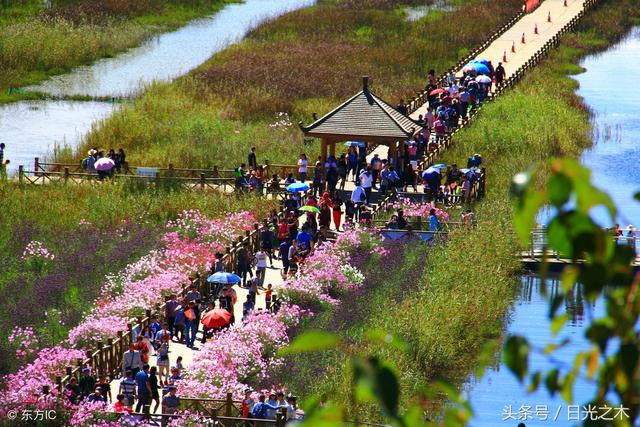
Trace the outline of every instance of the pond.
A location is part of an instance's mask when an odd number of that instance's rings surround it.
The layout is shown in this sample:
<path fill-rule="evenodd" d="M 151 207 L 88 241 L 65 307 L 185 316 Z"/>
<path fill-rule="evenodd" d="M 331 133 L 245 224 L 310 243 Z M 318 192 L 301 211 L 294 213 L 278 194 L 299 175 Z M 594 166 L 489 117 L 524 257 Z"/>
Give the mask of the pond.
<path fill-rule="evenodd" d="M 313 5 L 316 0 L 246 0 L 242 3 L 228 5 L 214 16 L 196 20 L 178 30 L 160 35 L 113 58 L 101 59 L 90 65 L 77 67 L 69 73 L 52 77 L 39 85 L 25 88 L 59 96 L 87 95 L 94 97 L 108 97 L 133 96 L 143 89 L 144 85 L 156 80 L 168 81 L 186 73 L 204 62 L 216 53 L 241 40 L 252 29 L 264 22 L 293 10 Z M 9 104 L 0 106 L 0 140 L 7 145 L 5 157 L 11 161 L 8 170 L 10 174 L 15 172 L 21 163 L 30 171 L 35 156 L 44 157 L 60 145 L 75 146 L 94 123 L 109 116 L 114 110 L 113 103 L 64 101 L 35 101 Z"/>
<path fill-rule="evenodd" d="M 632 199 L 633 193 L 640 190 L 640 171 L 635 163 L 640 151 L 640 94 L 630 87 L 640 65 L 640 28 L 635 28 L 617 44 L 605 52 L 585 58 L 581 64 L 587 71 L 575 77 L 580 84 L 578 93 L 593 112 L 594 146 L 583 154 L 581 161 L 592 170 L 592 181 L 600 188 L 610 193 L 619 209 L 618 221 L 624 226 L 636 222 L 640 216 L 640 205 Z M 501 361 L 498 353 L 496 364 L 488 369 L 482 379 L 471 377 L 464 387 L 464 391 L 471 401 L 476 415 L 470 425 L 478 427 L 515 426 L 520 422 L 525 422 L 527 426 L 572 426 L 580 423 L 570 418 L 576 414 L 559 396 L 551 397 L 544 389 L 530 395 Z M 571 319 L 559 337 L 552 337 L 548 317 L 548 297 L 543 295 L 541 280 L 535 276 L 522 277 L 522 287 L 507 321 L 507 333 L 524 335 L 534 345 L 540 348 L 552 342 L 558 342 L 565 337 L 571 338 L 571 344 L 556 353 L 555 357 L 568 367 L 576 353 L 589 348 L 589 342 L 583 337 L 590 318 L 603 316 L 605 310 L 600 299 L 593 306 L 585 302 L 578 286 L 565 308 Z M 594 384 L 579 380 L 574 387 L 574 403 L 584 404 L 593 396 Z M 531 360 L 533 369 L 549 370 L 554 365 L 545 357 L 536 353 Z M 595 209 L 592 215 L 604 226 L 612 226 L 604 210 Z M 521 416 L 527 407 L 532 411 L 532 417 L 526 420 L 513 419 L 510 415 Z M 558 280 L 551 280 L 546 290 L 552 294 L 559 285 Z M 548 220 L 550 213 L 545 211 L 539 218 L 542 223 Z M 541 419 L 546 408 L 547 421 Z"/>

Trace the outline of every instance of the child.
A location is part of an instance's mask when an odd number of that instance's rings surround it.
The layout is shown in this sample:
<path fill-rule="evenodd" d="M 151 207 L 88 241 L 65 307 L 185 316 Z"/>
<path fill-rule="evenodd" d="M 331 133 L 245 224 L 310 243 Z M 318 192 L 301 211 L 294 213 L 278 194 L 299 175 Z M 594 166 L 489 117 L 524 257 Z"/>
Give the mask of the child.
<path fill-rule="evenodd" d="M 273 292 L 272 288 L 272 284 L 268 284 L 265 293 L 265 297 L 266 309 L 271 312 L 272 298 Z"/>
<path fill-rule="evenodd" d="M 243 304 L 243 319 L 250 315 L 253 310 L 254 305 L 254 301 L 252 301 L 251 295 L 248 295 L 245 302 Z"/>

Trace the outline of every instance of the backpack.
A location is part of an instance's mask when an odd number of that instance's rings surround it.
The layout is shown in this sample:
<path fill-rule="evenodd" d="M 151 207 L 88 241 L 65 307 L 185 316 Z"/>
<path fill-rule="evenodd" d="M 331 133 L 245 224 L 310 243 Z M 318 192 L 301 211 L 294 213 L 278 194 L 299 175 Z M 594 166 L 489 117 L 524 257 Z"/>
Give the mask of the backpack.
<path fill-rule="evenodd" d="M 87 158 L 83 158 L 80 162 L 80 165 L 83 170 L 86 170 L 88 167 L 88 160 Z"/>

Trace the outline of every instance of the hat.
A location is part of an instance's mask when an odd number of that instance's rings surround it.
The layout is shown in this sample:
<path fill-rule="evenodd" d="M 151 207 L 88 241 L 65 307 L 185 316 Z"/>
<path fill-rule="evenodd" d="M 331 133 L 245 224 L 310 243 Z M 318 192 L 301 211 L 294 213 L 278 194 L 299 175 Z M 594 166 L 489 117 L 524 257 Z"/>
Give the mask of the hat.
<path fill-rule="evenodd" d="M 251 387 L 248 387 L 244 389 L 244 393 L 247 394 L 245 393 L 250 393 L 254 391 Z"/>
<path fill-rule="evenodd" d="M 84 367 L 86 368 L 83 368 L 82 372 L 84 373 L 85 372 L 89 372 L 92 370 L 88 367 Z"/>

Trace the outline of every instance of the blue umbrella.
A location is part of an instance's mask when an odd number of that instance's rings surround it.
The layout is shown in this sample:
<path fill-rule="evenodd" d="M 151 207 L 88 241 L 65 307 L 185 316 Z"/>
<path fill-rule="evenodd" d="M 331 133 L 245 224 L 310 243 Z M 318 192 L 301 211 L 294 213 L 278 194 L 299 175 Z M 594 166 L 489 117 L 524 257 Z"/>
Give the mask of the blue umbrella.
<path fill-rule="evenodd" d="M 299 182 L 295 182 L 286 187 L 286 191 L 293 193 L 298 192 L 302 192 L 306 191 L 310 188 L 308 184 Z"/>
<path fill-rule="evenodd" d="M 483 59 L 479 58 L 481 59 L 476 59 L 471 62 L 475 63 L 479 63 L 484 65 L 488 67 L 490 63 L 490 61 L 486 59 Z"/>
<path fill-rule="evenodd" d="M 485 64 L 477 62 L 471 62 L 464 67 L 467 68 L 469 67 L 474 69 L 477 73 L 484 74 L 489 74 L 490 70 Z"/>
<path fill-rule="evenodd" d="M 212 283 L 231 284 L 239 283 L 242 279 L 240 277 L 234 274 L 225 272 L 217 272 L 212 275 L 208 277 L 207 281 Z"/>
<path fill-rule="evenodd" d="M 430 167 L 423 172 L 422 177 L 423 179 L 428 181 L 431 179 L 438 178 L 441 176 L 439 170 L 433 167 Z"/>
<path fill-rule="evenodd" d="M 352 141 L 348 141 L 343 144 L 348 147 L 352 147 L 353 146 L 362 148 L 366 147 L 366 143 L 362 142 Z"/>
<path fill-rule="evenodd" d="M 431 168 L 438 169 L 443 169 L 447 168 L 447 165 L 443 163 L 440 164 L 432 165 Z"/>

